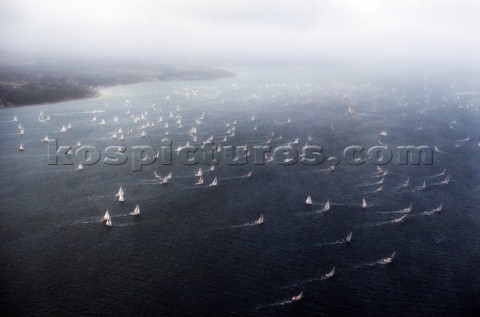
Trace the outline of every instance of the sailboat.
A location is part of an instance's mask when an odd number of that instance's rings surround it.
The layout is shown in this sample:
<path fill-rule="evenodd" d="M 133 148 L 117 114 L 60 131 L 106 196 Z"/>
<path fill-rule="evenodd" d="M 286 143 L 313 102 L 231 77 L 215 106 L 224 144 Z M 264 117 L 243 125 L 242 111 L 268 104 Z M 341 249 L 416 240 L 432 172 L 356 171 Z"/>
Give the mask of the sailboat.
<path fill-rule="evenodd" d="M 83 166 L 80 162 L 76 168 L 76 171 L 80 171 L 83 170 Z"/>
<path fill-rule="evenodd" d="M 375 184 L 382 185 L 384 183 L 385 179 L 384 176 L 383 178 L 376 182 Z"/>
<path fill-rule="evenodd" d="M 131 215 L 135 216 L 140 215 L 140 209 L 138 203 L 135 208 L 131 213 L 130 211 L 130 215 Z"/>
<path fill-rule="evenodd" d="M 244 176 L 248 178 L 252 176 L 252 171 L 250 171 Z"/>
<path fill-rule="evenodd" d="M 158 175 L 156 171 L 154 171 L 154 177 L 158 179 L 161 179 L 161 176 L 159 174 Z"/>
<path fill-rule="evenodd" d="M 215 177 L 211 184 L 208 186 L 217 186 L 218 180 L 217 182 L 217 177 Z"/>
<path fill-rule="evenodd" d="M 353 232 L 350 232 L 344 240 L 345 243 L 350 243 L 352 238 Z"/>
<path fill-rule="evenodd" d="M 327 279 L 333 277 L 335 273 L 335 265 L 330 272 L 325 274 L 325 278 Z"/>
<path fill-rule="evenodd" d="M 367 204 L 364 198 L 362 198 L 362 207 L 364 210 L 367 206 Z"/>
<path fill-rule="evenodd" d="M 66 125 L 63 125 L 60 131 L 61 132 L 66 132 L 67 130 L 65 126 Z"/>
<path fill-rule="evenodd" d="M 119 197 L 119 201 L 122 202 L 124 201 L 124 192 L 122 188 L 123 187 L 120 187 L 118 192 L 117 192 L 116 196 Z"/>
<path fill-rule="evenodd" d="M 23 152 L 25 149 L 22 143 L 21 143 L 18 149 L 19 151 Z"/>
<path fill-rule="evenodd" d="M 79 141 L 78 140 L 76 146 L 79 147 L 81 146 L 81 142 Z"/>
<path fill-rule="evenodd" d="M 441 212 L 442 208 L 442 204 L 440 204 L 440 206 L 436 208 L 435 208 L 431 211 L 436 212 Z"/>
<path fill-rule="evenodd" d="M 309 195 L 306 200 L 306 204 L 308 205 L 312 205 L 312 200 L 310 195 Z"/>
<path fill-rule="evenodd" d="M 387 132 L 383 130 L 378 134 L 383 137 L 387 136 Z"/>
<path fill-rule="evenodd" d="M 426 181 L 424 178 L 424 181 L 422 185 L 421 184 L 420 189 L 422 189 L 426 188 Z"/>
<path fill-rule="evenodd" d="M 441 184 L 448 184 L 449 182 L 449 175 L 446 176 L 448 177 L 444 178 L 446 179 L 442 181 Z"/>
<path fill-rule="evenodd" d="M 19 135 L 24 135 L 25 133 L 24 129 L 22 127 L 19 132 Z"/>
<path fill-rule="evenodd" d="M 146 133 L 144 129 L 141 134 L 141 137 L 145 137 L 146 135 Z"/>
<path fill-rule="evenodd" d="M 45 135 L 43 139 L 41 140 L 44 142 L 48 142 L 49 140 L 48 135 Z"/>
<path fill-rule="evenodd" d="M 71 124 L 69 121 L 67 128 L 69 130 L 72 128 Z"/>
<path fill-rule="evenodd" d="M 404 187 L 408 187 L 410 182 L 410 179 L 408 175 L 407 178 L 403 185 L 401 186 Z"/>
<path fill-rule="evenodd" d="M 204 182 L 202 177 L 200 176 L 199 180 L 196 182 L 196 185 L 203 185 Z"/>
<path fill-rule="evenodd" d="M 382 186 L 378 188 L 377 187 L 376 192 L 382 192 L 383 190 L 383 186 Z"/>
<path fill-rule="evenodd" d="M 97 120 L 95 115 L 94 115 L 91 121 L 93 122 Z"/>
<path fill-rule="evenodd" d="M 382 261 L 384 264 L 392 263 L 394 258 L 396 254 L 396 251 L 394 251 L 392 255 L 389 257 L 383 258 Z"/>
<path fill-rule="evenodd" d="M 203 172 L 202 174 L 202 170 L 203 169 L 199 168 L 198 172 L 194 175 L 198 177 L 202 176 Z"/>
<path fill-rule="evenodd" d="M 111 227 L 112 225 L 111 219 L 110 218 L 106 220 L 106 226 Z"/>
<path fill-rule="evenodd" d="M 13 119 L 13 122 L 17 122 L 18 120 L 16 114 Z"/>
<path fill-rule="evenodd" d="M 101 125 L 105 125 L 106 123 L 105 119 L 102 119 L 102 120 L 100 124 Z"/>
<path fill-rule="evenodd" d="M 256 225 L 262 225 L 264 222 L 264 218 L 263 213 L 255 222 Z"/>
<path fill-rule="evenodd" d="M 103 216 L 101 221 L 107 221 L 111 219 L 109 213 L 109 212 L 107 209 L 104 215 L 105 216 Z"/>
<path fill-rule="evenodd" d="M 214 171 L 215 167 L 214 165 L 211 165 L 209 170 L 212 171 Z"/>
<path fill-rule="evenodd" d="M 301 300 L 303 296 L 303 291 L 301 291 L 301 293 L 297 295 L 292 297 L 292 301 L 295 302 L 297 302 Z"/>
<path fill-rule="evenodd" d="M 407 212 L 411 212 L 412 208 L 412 203 L 410 203 L 409 207 L 403 209 L 403 211 L 409 213 Z"/>
<path fill-rule="evenodd" d="M 406 216 L 406 214 L 405 214 L 399 218 L 397 218 L 393 220 L 395 223 L 399 223 L 403 222 Z"/>
<path fill-rule="evenodd" d="M 330 210 L 330 202 L 328 199 L 323 209 L 321 210 L 325 212 L 326 211 Z"/>

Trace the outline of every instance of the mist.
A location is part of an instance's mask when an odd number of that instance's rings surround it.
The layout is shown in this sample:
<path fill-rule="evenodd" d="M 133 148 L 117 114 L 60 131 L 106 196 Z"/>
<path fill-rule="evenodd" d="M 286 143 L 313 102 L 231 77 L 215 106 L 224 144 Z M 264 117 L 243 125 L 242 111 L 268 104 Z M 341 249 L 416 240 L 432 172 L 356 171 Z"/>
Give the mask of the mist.
<path fill-rule="evenodd" d="M 236 0 L 232 1 L 209 0 L 203 1 L 174 0 L 160 1 L 147 0 L 139 1 L 72 1 L 50 0 L 43 1 L 8 0 L 0 2 L 0 35 L 2 39 L 1 49 L 11 51 L 63 54 L 91 58 L 145 59 L 173 63 L 203 63 L 216 64 L 253 63 L 404 63 L 478 63 L 480 52 L 480 3 L 476 1 L 337 1 L 276 1 L 272 0 L 253 2 Z"/>

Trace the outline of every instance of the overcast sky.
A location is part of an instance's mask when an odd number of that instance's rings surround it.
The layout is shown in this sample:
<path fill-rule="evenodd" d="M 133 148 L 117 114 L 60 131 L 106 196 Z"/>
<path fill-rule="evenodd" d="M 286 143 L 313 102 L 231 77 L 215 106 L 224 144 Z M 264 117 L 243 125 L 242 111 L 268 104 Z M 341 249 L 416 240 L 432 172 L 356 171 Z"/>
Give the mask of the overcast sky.
<path fill-rule="evenodd" d="M 334 61 L 374 61 L 378 60 L 421 61 L 478 61 L 480 54 L 480 1 L 405 0 L 401 1 L 362 0 L 328 1 L 297 0 L 293 1 L 269 0 L 256 1 L 236 0 L 208 0 L 204 1 L 184 0 L 137 0 L 133 1 L 117 0 L 106 1 L 96 0 L 48 0 L 42 1 L 28 0 L 0 0 L 0 36 L 2 49 L 43 52 L 72 53 L 79 55 L 104 57 L 143 58 L 172 61 L 179 60 L 201 61 L 206 59 L 223 61 L 242 60 L 273 60 L 323 62 Z"/>

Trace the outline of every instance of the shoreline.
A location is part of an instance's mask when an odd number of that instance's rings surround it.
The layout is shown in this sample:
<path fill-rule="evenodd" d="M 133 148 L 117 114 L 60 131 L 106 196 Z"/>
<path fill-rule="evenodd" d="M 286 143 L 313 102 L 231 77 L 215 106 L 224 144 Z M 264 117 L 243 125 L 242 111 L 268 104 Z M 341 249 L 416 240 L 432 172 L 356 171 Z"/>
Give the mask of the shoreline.
<path fill-rule="evenodd" d="M 96 92 L 91 96 L 86 96 L 78 98 L 71 98 L 50 102 L 32 104 L 28 104 L 8 106 L 0 106 L 0 110 L 5 109 L 11 109 L 32 106 L 39 106 L 52 105 L 62 103 L 66 103 L 74 101 L 93 99 L 101 97 L 103 95 L 102 90 L 116 87 L 120 86 L 133 85 L 137 84 L 158 82 L 162 83 L 164 82 L 187 81 L 196 82 L 222 79 L 227 78 L 231 78 L 226 76 L 222 77 L 213 79 L 187 80 L 147 80 L 129 83 L 121 84 L 117 84 L 109 86 L 101 86 L 94 88 Z M 233 76 L 232 77 L 236 76 L 236 74 Z"/>

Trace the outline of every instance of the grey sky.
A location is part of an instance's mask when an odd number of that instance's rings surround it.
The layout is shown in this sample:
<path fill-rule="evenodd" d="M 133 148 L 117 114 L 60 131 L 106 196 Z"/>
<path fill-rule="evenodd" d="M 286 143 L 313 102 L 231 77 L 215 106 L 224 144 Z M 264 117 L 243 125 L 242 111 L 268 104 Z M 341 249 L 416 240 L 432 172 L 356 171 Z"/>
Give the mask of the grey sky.
<path fill-rule="evenodd" d="M 332 61 L 409 60 L 416 61 L 478 61 L 480 54 L 480 1 L 443 1 L 439 0 L 415 1 L 362 1 L 356 0 L 334 1 L 274 1 L 208 0 L 204 1 L 172 0 L 161 1 L 145 0 L 130 1 L 120 0 L 105 1 L 75 0 L 71 1 L 55 0 L 36 1 L 18 0 L 1 0 L 0 5 L 0 32 L 2 49 L 61 53 L 105 57 L 111 56 L 130 58 L 145 57 L 160 60 L 198 60 L 207 59 L 232 60 L 253 60 Z"/>

